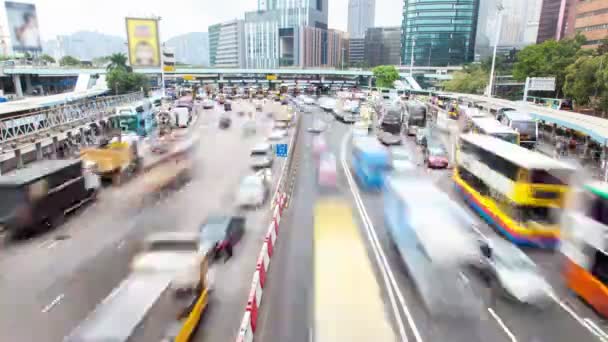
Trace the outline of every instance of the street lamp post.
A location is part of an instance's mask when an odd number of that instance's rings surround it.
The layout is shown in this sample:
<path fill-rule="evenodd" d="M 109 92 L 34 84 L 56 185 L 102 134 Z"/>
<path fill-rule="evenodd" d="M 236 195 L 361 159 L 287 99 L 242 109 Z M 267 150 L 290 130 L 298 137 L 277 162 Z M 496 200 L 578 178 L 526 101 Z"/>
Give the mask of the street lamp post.
<path fill-rule="evenodd" d="M 495 44 L 493 50 L 491 69 L 489 81 L 489 88 L 488 93 L 489 97 L 492 97 L 493 89 L 494 78 L 495 68 L 495 64 L 497 51 L 497 47 L 499 42 L 502 26 L 502 16 L 503 18 L 502 12 L 504 8 L 501 3 L 497 3 L 498 19 L 498 27 L 496 31 Z"/>

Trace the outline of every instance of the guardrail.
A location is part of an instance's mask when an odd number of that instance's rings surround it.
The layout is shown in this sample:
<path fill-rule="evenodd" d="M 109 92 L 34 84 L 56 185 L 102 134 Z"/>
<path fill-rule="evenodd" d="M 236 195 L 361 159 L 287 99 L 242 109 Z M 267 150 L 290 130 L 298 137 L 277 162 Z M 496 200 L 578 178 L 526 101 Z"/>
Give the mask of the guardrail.
<path fill-rule="evenodd" d="M 283 166 L 277 186 L 272 198 L 270 209 L 272 214 L 272 218 L 258 257 L 255 270 L 253 274 L 250 291 L 237 337 L 237 342 L 252 342 L 256 331 L 258 314 L 262 301 L 263 291 L 266 285 L 266 277 L 268 273 L 271 259 L 279 236 L 281 219 L 285 209 L 288 208 L 295 181 L 295 174 L 297 170 L 298 160 L 296 155 L 296 151 L 300 129 L 301 114 L 297 114 L 296 119 L 295 132 L 289 144 L 290 148 L 286 162 Z"/>
<path fill-rule="evenodd" d="M 130 103 L 140 100 L 144 95 L 140 92 L 122 95 L 103 97 L 88 101 L 84 101 L 68 104 L 33 112 L 18 115 L 0 119 L 0 144 L 4 149 L 8 145 L 13 145 L 23 139 L 27 139 L 40 134 L 50 133 L 49 131 L 69 125 L 77 125 L 101 119 L 113 113 L 116 106 L 124 105 Z"/>

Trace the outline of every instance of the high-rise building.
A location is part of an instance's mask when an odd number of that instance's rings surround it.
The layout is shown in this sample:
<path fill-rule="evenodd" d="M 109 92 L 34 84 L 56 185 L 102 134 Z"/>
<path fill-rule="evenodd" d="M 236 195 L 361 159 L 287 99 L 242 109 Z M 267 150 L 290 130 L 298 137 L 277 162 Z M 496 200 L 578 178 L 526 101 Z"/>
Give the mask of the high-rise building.
<path fill-rule="evenodd" d="M 349 0 L 348 7 L 348 33 L 351 38 L 364 38 L 368 28 L 374 27 L 375 9 L 375 0 Z"/>
<path fill-rule="evenodd" d="M 349 48 L 348 61 L 349 65 L 353 66 L 359 64 L 365 63 L 365 38 L 349 38 Z"/>
<path fill-rule="evenodd" d="M 245 30 L 246 52 L 245 62 L 247 68 L 273 68 L 281 66 L 287 67 L 300 65 L 300 50 L 304 48 L 301 40 L 300 27 L 309 27 L 327 30 L 328 8 L 328 0 L 258 0 L 258 11 L 245 13 Z"/>
<path fill-rule="evenodd" d="M 403 8 L 402 37 L 402 52 L 401 56 L 403 64 L 409 65 L 413 53 L 414 65 L 436 66 L 461 65 L 474 60 L 475 35 L 476 35 L 479 4 L 479 0 L 447 0 L 438 2 L 433 0 L 406 0 Z"/>
<path fill-rule="evenodd" d="M 575 32 L 581 32 L 587 39 L 587 44 L 583 47 L 592 48 L 597 47 L 608 35 L 608 1 L 604 0 L 588 0 L 586 1 L 579 1 L 576 5 Z"/>
<path fill-rule="evenodd" d="M 368 29 L 365 36 L 365 60 L 370 66 L 385 65 L 399 65 L 401 61 L 401 27 L 374 27 Z"/>
<path fill-rule="evenodd" d="M 348 50 L 347 41 L 345 37 L 345 33 L 337 30 L 328 30 L 306 26 L 301 26 L 295 29 L 297 39 L 301 47 L 298 51 L 298 66 L 303 67 L 341 67 L 343 63 L 346 67 L 346 54 Z"/>
<path fill-rule="evenodd" d="M 537 38 L 537 44 L 549 39 L 560 40 L 574 30 L 574 19 L 576 0 L 543 0 L 540 21 Z"/>
<path fill-rule="evenodd" d="M 476 60 L 482 59 L 491 55 L 495 44 L 498 44 L 499 50 L 505 50 L 520 49 L 527 45 L 535 44 L 536 43 L 540 20 L 542 4 L 543 0 L 480 0 L 479 6 L 476 37 L 475 44 L 475 56 Z M 496 40 L 496 33 L 498 29 L 498 25 L 499 5 L 502 5 L 502 27 L 497 43 Z"/>
<path fill-rule="evenodd" d="M 209 38 L 210 64 L 212 67 L 225 68 L 245 68 L 245 45 L 244 24 L 244 20 L 233 20 L 226 22 L 213 25 L 208 27 Z"/>

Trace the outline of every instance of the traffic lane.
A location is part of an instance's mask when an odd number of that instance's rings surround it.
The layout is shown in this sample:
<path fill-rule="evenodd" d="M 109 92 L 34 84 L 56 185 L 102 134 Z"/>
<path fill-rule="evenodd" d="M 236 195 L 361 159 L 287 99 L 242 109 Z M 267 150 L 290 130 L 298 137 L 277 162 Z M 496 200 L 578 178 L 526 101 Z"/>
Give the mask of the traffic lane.
<path fill-rule="evenodd" d="M 380 248 L 386 257 L 387 263 L 385 267 L 390 277 L 394 278 L 397 285 L 396 294 L 404 299 L 405 305 L 399 308 L 402 321 L 408 332 L 408 336 L 420 335 L 422 339 L 431 341 L 447 339 L 458 340 L 458 335 L 466 334 L 473 329 L 477 330 L 483 341 L 508 341 L 508 337 L 502 329 L 492 320 L 487 312 L 483 311 L 478 321 L 467 323 L 463 322 L 459 324 L 459 331 L 454 331 L 454 326 L 433 319 L 428 313 L 417 292 L 416 287 L 407 273 L 406 267 L 397 249 L 391 240 L 384 225 L 383 211 L 384 207 L 381 192 L 366 192 L 358 188 L 365 211 L 371 222 L 371 227 L 376 233 Z M 412 138 L 404 137 L 402 146 L 411 151 L 413 156 L 418 156 L 418 150 Z M 425 168 L 421 167 L 418 171 L 417 177 L 429 177 Z M 350 167 L 350 148 L 346 148 L 346 155 L 347 163 Z M 345 139 L 344 135 L 348 133 L 342 130 L 343 139 L 333 139 L 333 143 Z M 368 252 L 371 257 L 373 252 L 372 247 L 368 245 Z M 378 280 L 382 279 L 379 269 L 376 269 Z M 407 310 L 413 324 L 409 323 Z M 471 337 L 467 335 L 464 339 L 468 341 Z M 360 226 L 364 225 L 359 216 Z M 421 164 L 421 158 L 416 159 Z"/>
<path fill-rule="evenodd" d="M 246 231 L 244 237 L 234 249 L 232 258 L 226 261 L 221 260 L 213 267 L 214 273 L 214 289 L 211 295 L 208 309 L 203 315 L 201 323 L 192 341 L 226 341 L 236 338 L 244 311 L 251 286 L 252 276 L 255 270 L 257 259 L 271 220 L 272 214 L 270 210 L 271 198 L 276 187 L 285 161 L 282 157 L 273 163 L 272 174 L 272 180 L 270 196 L 264 206 L 258 210 L 252 211 L 235 208 L 236 212 L 247 214 Z M 224 208 L 234 206 L 235 201 L 234 192 L 225 195 L 226 204 Z M 245 155 L 237 157 L 249 159 L 249 151 Z M 267 124 L 272 125 L 272 120 Z M 233 187 L 236 191 L 237 184 Z"/>
<path fill-rule="evenodd" d="M 255 340 L 280 342 L 284 341 L 303 342 L 310 340 L 309 332 L 313 282 L 312 281 L 312 247 L 313 207 L 317 193 L 315 180 L 314 163 L 310 150 L 312 136 L 306 130 L 312 122 L 310 114 L 303 114 L 301 121 L 300 134 L 294 157 L 294 164 L 297 168 L 295 176 L 295 183 L 289 204 L 281 221 L 280 230 L 267 277 L 267 284 L 264 290 L 261 308 L 258 315 L 258 327 L 255 334 Z"/>
<path fill-rule="evenodd" d="M 11 308 L 10 312 L 3 310 L 0 314 L 0 328 L 7 339 L 20 340 L 59 340 L 72 326 L 86 315 L 126 274 L 126 266 L 121 268 L 116 265 L 129 265 L 132 240 L 138 241 L 141 236 L 129 239 L 124 236 L 142 223 L 131 219 L 121 211 L 85 211 L 80 217 L 70 220 L 62 230 L 71 232 L 70 239 L 62 241 L 52 247 L 33 248 L 9 255 L 3 255 L 6 270 L 10 277 L 2 279 L 2 308 Z M 196 172 L 194 179 L 177 193 L 183 198 L 177 201 L 173 196 L 164 206 L 170 210 L 156 220 L 145 220 L 154 213 L 161 212 L 157 205 L 152 212 L 144 210 L 142 215 L 147 226 L 140 229 L 145 233 L 151 224 L 156 224 L 157 229 L 179 229 L 176 225 L 193 228 L 205 217 L 198 217 L 204 212 L 192 205 L 201 204 L 217 209 L 233 203 L 227 200 L 233 195 L 243 170 L 247 169 L 248 148 L 244 147 L 235 133 L 223 132 L 216 134 L 211 131 L 200 140 L 201 146 L 222 146 L 223 149 L 200 148 L 196 160 L 204 166 Z M 40 328 L 33 332 L 18 328 L 26 321 L 35 323 Z M 240 169 L 233 160 L 224 157 L 238 155 L 239 151 L 244 158 L 235 159 L 245 161 Z M 27 293 L 27 296 L 14 296 L 15 293 Z M 123 221 L 122 230 L 115 223 Z M 226 165 L 214 166 L 220 160 Z M 113 203 L 110 208 L 118 208 L 119 204 Z M 119 246 L 124 250 L 120 254 L 116 250 Z M 172 219 L 163 221 L 162 217 L 172 217 Z M 159 228 L 159 222 L 167 223 Z M 203 197 L 198 194 L 212 194 Z M 207 197 L 212 201 L 202 201 Z M 195 176 L 203 174 L 200 179 Z"/>

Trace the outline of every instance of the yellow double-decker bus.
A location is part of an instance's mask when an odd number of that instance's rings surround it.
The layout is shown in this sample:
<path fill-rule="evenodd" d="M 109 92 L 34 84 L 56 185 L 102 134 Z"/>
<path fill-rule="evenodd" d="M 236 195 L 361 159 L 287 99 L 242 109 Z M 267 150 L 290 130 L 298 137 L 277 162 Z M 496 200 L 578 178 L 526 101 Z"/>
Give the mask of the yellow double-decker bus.
<path fill-rule="evenodd" d="M 574 172 L 574 168 L 564 163 L 497 138 L 490 136 L 470 133 L 461 135 L 453 178 L 465 201 L 491 225 L 515 244 L 547 248 L 556 247 L 560 234 L 558 221 L 563 208 L 565 196 L 569 188 L 568 183 L 570 175 Z"/>
<path fill-rule="evenodd" d="M 336 199 L 324 199 L 316 204 L 314 211 L 314 236 L 313 249 L 314 285 L 312 342 L 330 342 L 339 341 L 360 342 L 379 341 L 393 342 L 398 340 L 386 314 L 387 310 L 381 296 L 381 289 L 372 270 L 372 266 L 359 230 L 355 224 L 351 207 L 346 202 Z"/>

